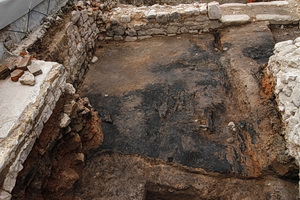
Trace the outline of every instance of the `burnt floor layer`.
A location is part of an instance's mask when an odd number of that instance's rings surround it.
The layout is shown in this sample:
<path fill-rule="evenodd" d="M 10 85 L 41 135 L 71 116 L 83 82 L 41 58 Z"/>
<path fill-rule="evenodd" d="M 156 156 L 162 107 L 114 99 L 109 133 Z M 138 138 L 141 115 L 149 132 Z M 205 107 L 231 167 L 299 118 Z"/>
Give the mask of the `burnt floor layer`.
<path fill-rule="evenodd" d="M 241 89 L 240 82 L 234 79 L 246 79 L 245 84 L 260 72 L 261 64 L 269 56 L 274 44 L 274 40 L 268 28 L 259 33 L 250 33 L 251 37 L 244 35 L 240 46 L 234 42 L 230 36 L 237 37 L 235 30 L 228 30 L 220 34 L 187 35 L 171 37 L 160 37 L 138 42 L 130 42 L 126 43 L 112 42 L 108 44 L 99 44 L 99 48 L 96 53 L 99 57 L 99 61 L 92 66 L 87 74 L 81 89 L 81 94 L 89 98 L 93 107 L 98 110 L 103 121 L 104 143 L 98 151 L 108 150 L 120 152 L 126 154 L 135 154 L 177 163 L 194 168 L 202 168 L 209 171 L 255 176 L 259 175 L 263 167 L 267 167 L 271 163 L 263 163 L 259 159 L 263 160 L 268 154 L 267 150 L 262 150 L 267 140 L 279 142 L 280 150 L 284 149 L 281 138 L 272 136 L 266 139 L 262 134 L 274 134 L 271 125 L 258 120 L 259 117 L 278 117 L 276 112 L 269 112 L 273 109 L 271 102 L 258 106 L 262 111 L 250 111 L 253 101 L 259 98 L 259 79 L 253 79 L 255 83 L 250 83 L 245 95 L 241 94 L 246 90 Z M 243 65 L 233 66 L 246 69 L 241 77 L 231 66 L 231 59 L 237 55 Z M 250 104 L 247 99 L 250 90 L 251 95 Z M 227 41 L 221 41 L 224 34 Z M 248 34 L 250 28 L 243 30 Z M 250 66 L 246 63 L 255 63 Z M 231 121 L 233 125 L 227 126 Z M 257 101 L 257 106 L 262 102 Z M 269 129 L 267 133 L 264 129 Z"/>

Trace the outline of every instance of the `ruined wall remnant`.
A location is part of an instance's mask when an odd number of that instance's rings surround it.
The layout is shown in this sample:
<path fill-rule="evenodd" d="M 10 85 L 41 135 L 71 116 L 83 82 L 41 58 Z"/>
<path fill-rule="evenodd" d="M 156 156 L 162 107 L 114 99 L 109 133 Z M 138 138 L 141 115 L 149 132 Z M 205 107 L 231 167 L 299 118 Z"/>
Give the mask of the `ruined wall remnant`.
<path fill-rule="evenodd" d="M 288 151 L 291 156 L 295 157 L 298 162 L 298 166 L 300 163 L 300 108 L 300 56 L 299 58 L 300 51 L 300 38 L 296 38 L 298 39 L 281 42 L 276 44 L 274 52 L 275 55 L 270 58 L 268 65 L 269 72 L 274 76 L 276 81 L 275 90 L 276 100 L 278 104 L 278 109 L 280 110 L 284 124 L 284 128 L 283 133 L 287 142 Z"/>

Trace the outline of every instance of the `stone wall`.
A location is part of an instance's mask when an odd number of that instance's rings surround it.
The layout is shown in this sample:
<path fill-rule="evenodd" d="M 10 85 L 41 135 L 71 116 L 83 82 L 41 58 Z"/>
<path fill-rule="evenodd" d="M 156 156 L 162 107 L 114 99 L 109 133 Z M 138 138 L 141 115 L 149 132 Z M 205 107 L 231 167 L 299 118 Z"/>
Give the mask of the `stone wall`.
<path fill-rule="evenodd" d="M 298 165 L 300 165 L 300 98 L 300 60 L 299 56 L 300 52 L 300 38 L 296 38 L 298 39 L 281 42 L 276 44 L 274 52 L 275 55 L 270 58 L 268 65 L 269 73 L 273 75 L 275 79 L 275 90 L 276 100 L 278 104 L 278 108 L 281 113 L 284 124 L 284 129 L 282 134 L 284 135 L 287 142 L 288 151 L 290 155 L 296 158 Z"/>
<path fill-rule="evenodd" d="M 204 3 L 182 4 L 174 6 L 166 5 L 157 5 L 136 7 L 125 5 L 111 10 L 106 21 L 105 30 L 100 32 L 104 34 L 100 39 L 109 40 L 119 40 L 132 41 L 149 38 L 155 35 L 167 35 L 169 36 L 186 33 L 199 34 L 212 31 L 228 26 L 232 26 L 239 25 L 256 21 L 266 21 L 272 24 L 290 24 L 299 22 L 299 17 L 287 15 L 274 15 L 255 12 L 255 8 L 258 6 L 264 6 L 266 10 L 279 9 L 281 8 L 288 9 L 283 6 L 288 6 L 288 2 L 282 1 L 276 2 L 267 2 L 243 4 L 236 3 L 232 4 L 224 4 L 220 6 L 218 2 Z"/>
<path fill-rule="evenodd" d="M 57 63 L 48 63 L 41 61 L 34 61 L 39 65 L 40 65 L 43 71 L 42 80 L 38 79 L 37 82 L 36 87 L 28 88 L 29 86 L 16 87 L 14 82 L 7 80 L 1 85 L 1 106 L 5 106 L 9 103 L 15 102 L 5 94 L 13 94 L 15 99 L 23 98 L 23 102 L 18 105 L 10 105 L 13 106 L 17 106 L 21 114 L 16 117 L 18 118 L 11 118 L 12 122 L 11 127 L 1 129 L 2 135 L 0 139 L 1 148 L 0 149 L 0 182 L 1 188 L 0 195 L 0 199 L 10 199 L 12 189 L 14 188 L 16 180 L 18 174 L 23 168 L 22 164 L 26 159 L 32 148 L 36 140 L 39 136 L 44 125 L 51 115 L 56 103 L 65 89 L 67 75 L 63 66 Z M 1 107 L 1 115 L 4 115 L 8 118 L 15 113 L 4 112 L 3 107 Z M 22 92 L 22 90 L 30 90 L 26 93 Z M 2 131 L 6 131 L 4 136 Z M 30 97 L 29 101 L 25 100 Z"/>

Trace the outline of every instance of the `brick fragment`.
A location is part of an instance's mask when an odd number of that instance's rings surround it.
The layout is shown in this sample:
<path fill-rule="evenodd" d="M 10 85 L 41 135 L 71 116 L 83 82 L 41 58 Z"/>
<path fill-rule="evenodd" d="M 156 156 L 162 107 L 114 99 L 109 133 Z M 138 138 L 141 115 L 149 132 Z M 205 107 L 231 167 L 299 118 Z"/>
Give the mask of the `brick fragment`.
<path fill-rule="evenodd" d="M 27 55 L 26 56 L 22 58 L 17 66 L 17 69 L 26 70 L 28 65 L 32 64 L 31 63 L 32 57 L 33 56 Z"/>
<path fill-rule="evenodd" d="M 14 70 L 11 74 L 11 80 L 15 82 L 17 82 L 19 79 L 24 73 L 24 71 L 19 69 Z"/>

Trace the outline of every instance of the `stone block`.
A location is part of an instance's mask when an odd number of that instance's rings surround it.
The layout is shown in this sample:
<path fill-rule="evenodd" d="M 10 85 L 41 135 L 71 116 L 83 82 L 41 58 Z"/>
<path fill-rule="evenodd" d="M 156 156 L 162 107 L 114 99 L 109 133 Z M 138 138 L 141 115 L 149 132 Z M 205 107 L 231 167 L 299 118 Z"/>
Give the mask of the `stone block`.
<path fill-rule="evenodd" d="M 19 79 L 24 73 L 24 71 L 19 69 L 14 70 L 11 74 L 11 80 L 15 82 L 17 82 Z"/>
<path fill-rule="evenodd" d="M 132 42 L 137 40 L 137 37 L 131 37 L 127 36 L 125 39 L 125 41 Z"/>
<path fill-rule="evenodd" d="M 27 67 L 29 72 L 33 74 L 35 76 L 37 76 L 43 73 L 39 65 L 34 63 L 35 64 L 32 64 Z"/>
<path fill-rule="evenodd" d="M 145 13 L 145 17 L 148 19 L 155 19 L 156 17 L 156 11 L 154 10 L 150 10 L 150 11 Z"/>
<path fill-rule="evenodd" d="M 194 7 L 188 7 L 190 8 L 186 8 L 184 11 L 184 14 L 189 16 L 193 16 L 201 14 L 200 13 L 199 9 Z"/>
<path fill-rule="evenodd" d="M 208 11 L 207 10 L 207 4 L 204 4 L 199 7 L 200 14 L 205 15 L 206 15 Z"/>
<path fill-rule="evenodd" d="M 169 19 L 171 21 L 176 21 L 180 19 L 181 17 L 180 13 L 176 12 L 178 11 L 175 11 L 171 12 Z"/>
<path fill-rule="evenodd" d="M 124 38 L 123 37 L 119 35 L 116 35 L 112 38 L 116 41 L 122 41 Z"/>
<path fill-rule="evenodd" d="M 27 71 L 20 77 L 19 82 L 24 85 L 34 86 L 35 84 L 35 78 L 33 74 Z"/>
<path fill-rule="evenodd" d="M 80 12 L 78 11 L 72 11 L 71 14 L 71 18 L 73 25 L 74 23 L 75 25 L 76 21 L 77 23 L 80 18 Z"/>
<path fill-rule="evenodd" d="M 147 31 L 147 35 L 165 35 L 165 33 L 163 29 L 153 28 L 152 29 L 148 29 Z"/>
<path fill-rule="evenodd" d="M 221 12 L 220 6 L 218 2 L 210 2 L 212 3 L 208 3 L 208 17 L 211 19 L 221 19 L 222 15 L 222 10 Z"/>
<path fill-rule="evenodd" d="M 293 22 L 293 20 L 291 16 L 289 15 L 270 14 L 259 14 L 257 15 L 256 16 L 256 20 L 259 21 L 268 21 L 272 24 L 289 24 L 289 23 Z"/>
<path fill-rule="evenodd" d="M 248 15 L 244 14 L 242 15 L 226 15 L 222 16 L 221 21 L 222 23 L 227 24 L 244 24 L 250 22 L 250 17 Z"/>
<path fill-rule="evenodd" d="M 178 29 L 178 27 L 176 26 L 168 26 L 167 30 L 165 31 L 169 34 L 173 34 L 177 33 Z"/>
<path fill-rule="evenodd" d="M 32 56 L 28 55 L 24 56 L 26 57 L 21 58 L 20 62 L 18 63 L 17 68 L 18 69 L 26 70 L 28 65 L 29 65 L 31 64 Z"/>

